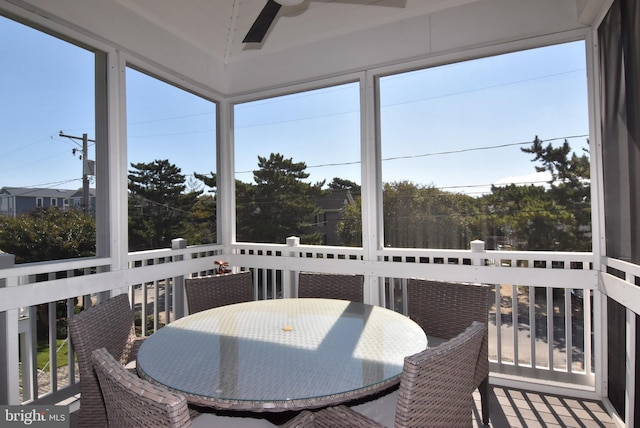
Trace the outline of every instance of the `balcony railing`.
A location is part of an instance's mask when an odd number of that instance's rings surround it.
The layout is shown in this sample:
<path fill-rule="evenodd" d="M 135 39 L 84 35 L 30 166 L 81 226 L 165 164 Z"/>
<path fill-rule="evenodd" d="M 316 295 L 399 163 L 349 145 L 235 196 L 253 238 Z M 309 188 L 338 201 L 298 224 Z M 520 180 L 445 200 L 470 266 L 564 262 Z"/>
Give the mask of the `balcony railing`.
<path fill-rule="evenodd" d="M 256 295 L 261 299 L 294 297 L 298 271 L 309 271 L 365 274 L 365 300 L 406 314 L 406 279 L 412 277 L 491 284 L 493 288 L 489 324 L 492 383 L 508 382 L 514 375 L 521 382 L 544 385 L 544 389 L 557 388 L 556 392 L 583 397 L 596 397 L 594 390 L 596 348 L 600 347 L 598 307 L 601 303 L 597 294 L 597 272 L 593 270 L 593 255 L 589 253 L 486 251 L 475 246 L 473 250 L 382 249 L 369 256 L 360 248 L 305 246 L 292 237 L 287 244 L 236 244 L 228 251 L 217 245 L 187 247 L 183 240 L 175 240 L 173 248 L 133 253 L 121 267 L 111 258 L 81 259 L 23 265 L 0 270 L 0 324 L 6 352 L 0 360 L 0 378 L 8 379 L 6 391 L 0 391 L 0 401 L 13 404 L 31 402 L 53 403 L 72 396 L 79 391 L 72 350 L 67 341 L 64 320 L 80 307 L 95 303 L 112 292 L 129 292 L 141 335 L 147 335 L 186 313 L 183 285 L 184 278 L 212 274 L 215 260 L 225 259 L 234 269 L 253 270 Z M 49 350 L 41 360 L 38 369 L 37 356 L 39 347 Z M 68 355 L 59 361 L 59 353 Z"/>

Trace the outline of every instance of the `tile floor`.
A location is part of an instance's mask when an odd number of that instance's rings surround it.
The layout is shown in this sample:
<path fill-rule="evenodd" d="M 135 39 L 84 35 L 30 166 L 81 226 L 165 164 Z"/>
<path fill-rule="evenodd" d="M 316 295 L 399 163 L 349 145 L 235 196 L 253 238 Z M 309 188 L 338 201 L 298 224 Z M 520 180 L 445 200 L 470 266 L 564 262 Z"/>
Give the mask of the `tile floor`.
<path fill-rule="evenodd" d="M 490 427 L 499 428 L 568 427 L 580 427 L 584 428 L 599 427 L 612 428 L 616 426 L 613 420 L 608 414 L 602 403 L 596 401 L 584 400 L 561 396 L 549 395 L 523 390 L 493 386 L 490 403 Z M 473 419 L 474 427 L 483 427 L 480 415 L 480 396 L 477 390 L 474 394 L 475 404 Z"/>
<path fill-rule="evenodd" d="M 614 428 L 616 425 L 606 411 L 602 403 L 597 401 L 576 399 L 568 397 L 544 394 L 523 390 L 493 386 L 491 391 L 490 408 L 490 422 L 488 427 L 497 428 L 532 428 L 537 427 L 554 428 L 558 427 L 603 428 Z M 480 409 L 480 396 L 477 390 L 474 394 L 475 405 L 472 416 L 474 428 L 487 427 L 482 424 Z M 76 414 L 72 414 L 71 423 L 71 428 L 76 428 Z M 238 420 L 239 424 L 232 425 L 237 428 L 245 426 L 244 421 Z M 223 424 L 228 426 L 228 420 Z"/>

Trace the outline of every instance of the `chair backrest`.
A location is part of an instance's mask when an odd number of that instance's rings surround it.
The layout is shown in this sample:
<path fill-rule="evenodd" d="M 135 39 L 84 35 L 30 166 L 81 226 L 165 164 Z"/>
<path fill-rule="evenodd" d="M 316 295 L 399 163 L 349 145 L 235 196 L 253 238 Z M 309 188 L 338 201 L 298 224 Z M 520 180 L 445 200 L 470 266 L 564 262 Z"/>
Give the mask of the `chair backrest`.
<path fill-rule="evenodd" d="M 491 287 L 487 285 L 480 285 L 435 281 L 419 279 L 409 279 L 407 283 L 408 313 L 409 317 L 422 327 L 427 336 L 433 336 L 443 339 L 450 339 L 461 333 L 474 321 L 487 324 L 489 315 L 489 298 Z M 475 376 L 475 386 L 479 386 L 482 381 L 486 379 L 489 373 L 488 350 L 488 334 L 485 333 L 477 364 Z"/>
<path fill-rule="evenodd" d="M 445 339 L 450 339 L 456 336 L 466 329 L 474 321 L 488 323 L 489 297 L 490 286 L 426 280 L 412 278 L 407 281 L 408 314 L 410 318 L 420 325 L 428 336 L 430 335 Z"/>
<path fill-rule="evenodd" d="M 363 289 L 364 279 L 364 275 L 333 274 L 306 272 L 300 272 L 298 280 L 298 298 L 325 298 L 338 299 L 359 302 L 364 302 L 364 294 Z"/>
<path fill-rule="evenodd" d="M 154 427 L 191 427 L 191 421 L 187 404 L 185 397 L 179 394 L 175 394 L 163 388 L 156 386 L 145 380 L 138 377 L 133 373 L 123 367 L 105 348 L 92 351 L 92 359 L 105 402 L 109 426 L 121 428 Z"/>
<path fill-rule="evenodd" d="M 134 313 L 131 308 L 127 294 L 121 294 L 88 308 L 68 319 L 67 323 L 72 344 L 77 357 L 80 376 L 81 403 L 78 421 L 79 427 L 102 427 L 107 426 L 106 410 L 91 358 L 92 351 L 103 347 L 121 363 L 125 364 L 135 357 L 134 343 L 136 337 L 134 319 Z"/>
<path fill-rule="evenodd" d="M 191 314 L 213 308 L 238 303 L 254 300 L 254 293 L 253 276 L 251 271 L 245 271 L 237 273 L 230 273 L 211 276 L 187 279 L 185 281 L 185 288 L 189 313 Z"/>
<path fill-rule="evenodd" d="M 473 389 L 473 376 L 482 340 L 486 333 L 486 324 L 474 321 L 469 327 L 457 336 L 437 346 L 405 358 L 398 395 L 395 424 L 396 427 L 472 427 Z"/>

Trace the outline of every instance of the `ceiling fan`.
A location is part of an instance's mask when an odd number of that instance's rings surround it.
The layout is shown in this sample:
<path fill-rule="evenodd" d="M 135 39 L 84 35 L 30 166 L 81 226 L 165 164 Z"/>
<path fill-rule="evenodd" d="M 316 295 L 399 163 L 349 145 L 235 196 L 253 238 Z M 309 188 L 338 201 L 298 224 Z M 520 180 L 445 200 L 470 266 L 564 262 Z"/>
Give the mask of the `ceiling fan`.
<path fill-rule="evenodd" d="M 268 30 L 275 18 L 281 7 L 282 6 L 297 6 L 303 3 L 305 0 L 268 0 L 264 7 L 243 40 L 243 43 L 261 43 Z"/>
<path fill-rule="evenodd" d="M 288 7 L 299 6 L 307 0 L 267 0 L 267 2 L 243 40 L 243 43 L 262 43 L 265 36 L 282 6 Z M 381 6 L 399 7 L 402 8 L 406 6 L 407 0 L 379 0 L 374 2 L 362 0 L 338 0 L 351 3 L 374 4 Z"/>

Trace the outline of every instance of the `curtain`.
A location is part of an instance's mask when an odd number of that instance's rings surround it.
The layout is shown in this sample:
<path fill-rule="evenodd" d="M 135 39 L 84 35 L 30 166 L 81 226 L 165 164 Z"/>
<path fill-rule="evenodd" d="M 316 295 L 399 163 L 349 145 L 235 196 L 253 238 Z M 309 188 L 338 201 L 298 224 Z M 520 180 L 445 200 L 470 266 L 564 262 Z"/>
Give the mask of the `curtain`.
<path fill-rule="evenodd" d="M 602 99 L 602 135 L 605 215 L 606 255 L 640 265 L 640 44 L 640 9 L 638 0 L 615 0 L 598 31 L 598 38 L 600 50 L 601 89 Z M 608 339 L 607 347 L 609 399 L 618 414 L 624 418 L 625 410 L 626 369 L 625 364 L 626 342 L 626 308 L 609 298 L 607 319 Z M 640 397 L 636 396 L 634 406 L 636 426 L 640 420 Z M 640 373 L 636 372 L 636 392 L 640 383 Z M 636 337 L 637 351 L 640 338 Z"/>
<path fill-rule="evenodd" d="M 606 249 L 608 256 L 640 264 L 640 88 L 640 8 L 638 0 L 616 0 L 599 29 L 601 87 L 603 96 L 602 109 L 602 131 L 605 209 Z"/>

